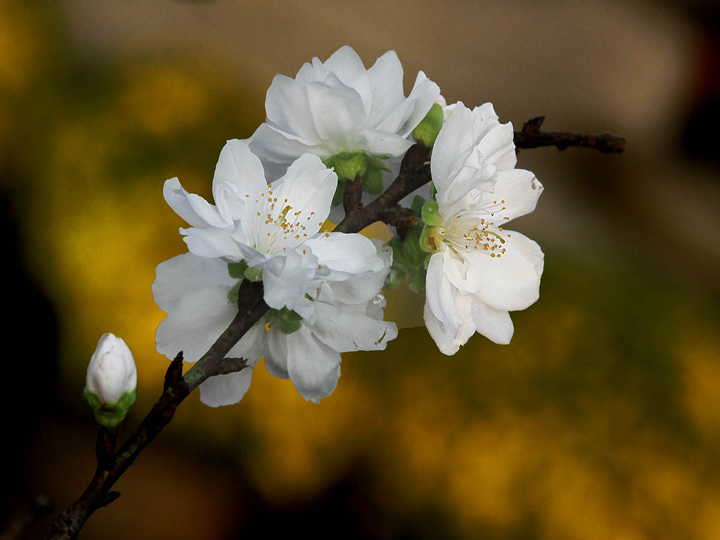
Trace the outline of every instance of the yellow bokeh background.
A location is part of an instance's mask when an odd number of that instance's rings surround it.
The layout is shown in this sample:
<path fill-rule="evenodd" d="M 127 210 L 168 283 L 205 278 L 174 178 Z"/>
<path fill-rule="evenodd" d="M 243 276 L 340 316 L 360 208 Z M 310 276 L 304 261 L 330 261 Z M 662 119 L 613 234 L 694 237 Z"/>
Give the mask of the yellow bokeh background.
<path fill-rule="evenodd" d="M 395 48 L 406 68 L 406 87 L 420 68 L 439 83 L 448 100 L 474 105 L 493 99 L 502 120 L 516 124 L 545 112 L 554 130 L 618 131 L 630 139 L 628 154 L 619 157 L 550 149 L 520 152 L 518 166 L 534 170 L 547 187 L 537 212 L 517 225 L 543 246 L 547 259 L 539 303 L 513 316 L 517 331 L 510 346 L 498 346 L 477 335 L 454 357 L 441 356 L 423 328 L 405 328 L 385 352 L 346 354 L 337 391 L 318 405 L 306 403 L 289 382 L 273 378 L 259 365 L 250 390 L 240 405 L 207 409 L 192 395 L 172 423 L 117 486 L 124 496 L 89 520 L 86 538 L 233 538 L 265 530 L 367 538 L 614 539 L 717 539 L 720 535 L 720 345 L 717 171 L 684 158 L 673 138 L 691 101 L 692 69 L 700 30 L 697 22 L 677 7 L 563 2 L 543 8 L 522 3 L 454 4 L 441 12 L 434 3 L 288 4 L 287 12 L 252 2 L 62 2 L 44 5 L 1 0 L 0 9 L 0 182 L 18 238 L 24 273 L 49 302 L 57 320 L 57 405 L 29 421 L 19 476 L 5 484 L 6 522 L 36 493 L 48 493 L 59 511 L 76 497 L 92 475 L 94 427 L 81 398 L 86 364 L 100 335 L 110 330 L 131 345 L 138 366 L 139 398 L 127 422 L 134 427 L 159 394 L 168 360 L 154 352 L 154 331 L 164 315 L 153 303 L 150 288 L 157 264 L 186 250 L 177 229 L 184 224 L 162 201 L 163 180 L 178 176 L 186 189 L 209 198 L 213 167 L 225 139 L 248 137 L 263 119 L 264 92 L 274 73 L 291 74 L 314 55 L 324 58 L 345 42 L 355 45 L 367 64 L 387 49 Z M 394 292 L 388 313 L 407 324 L 418 321 L 423 298 Z M 558 32 L 532 47 L 528 29 Z M 41 538 L 47 519 L 30 531 Z M 578 40 L 575 52 L 561 38 Z"/>

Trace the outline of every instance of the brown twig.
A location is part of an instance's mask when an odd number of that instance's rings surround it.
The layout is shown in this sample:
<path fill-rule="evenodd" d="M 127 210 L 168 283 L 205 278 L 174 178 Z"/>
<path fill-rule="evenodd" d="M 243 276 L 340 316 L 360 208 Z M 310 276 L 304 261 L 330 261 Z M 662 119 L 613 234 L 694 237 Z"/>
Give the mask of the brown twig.
<path fill-rule="evenodd" d="M 362 208 L 362 195 L 363 191 L 362 178 L 360 174 L 358 174 L 353 182 L 348 182 L 343 195 L 343 206 L 346 216 Z"/>
<path fill-rule="evenodd" d="M 550 146 L 556 146 L 561 152 L 569 147 L 579 147 L 593 149 L 605 153 L 622 153 L 626 148 L 627 142 L 625 138 L 606 133 L 600 135 L 565 132 L 540 132 L 540 128 L 546 117 L 542 116 L 530 120 L 525 123 L 522 130 L 514 132 L 514 142 L 517 152 L 521 149 L 529 149 Z"/>
<path fill-rule="evenodd" d="M 116 499 L 120 493 L 109 491 L 142 451 L 164 428 L 172 419 L 178 406 L 192 391 L 209 377 L 223 372 L 222 359 L 237 342 L 268 309 L 263 299 L 262 284 L 244 281 L 238 292 L 239 301 L 242 305 L 233 321 L 207 352 L 184 377 L 179 376 L 182 365 L 182 353 L 178 354 L 167 370 L 164 392 L 140 425 L 117 452 L 112 452 L 109 448 L 107 430 L 98 429 L 98 464 L 96 472 L 88 487 L 78 500 L 60 515 L 53 524 L 49 539 L 74 539 L 92 513 Z"/>

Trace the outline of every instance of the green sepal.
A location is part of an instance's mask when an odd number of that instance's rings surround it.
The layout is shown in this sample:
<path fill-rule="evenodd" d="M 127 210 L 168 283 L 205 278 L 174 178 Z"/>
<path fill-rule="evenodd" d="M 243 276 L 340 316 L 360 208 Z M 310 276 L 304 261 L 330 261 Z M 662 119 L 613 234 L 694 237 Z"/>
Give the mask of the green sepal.
<path fill-rule="evenodd" d="M 263 271 L 261 268 L 253 267 L 248 267 L 245 271 L 245 276 L 249 281 L 256 282 L 262 281 Z"/>
<path fill-rule="evenodd" d="M 412 291 L 417 293 L 425 288 L 426 276 L 426 272 L 421 269 L 416 269 L 412 274 L 409 281 L 409 287 Z"/>
<path fill-rule="evenodd" d="M 422 209 L 426 201 L 422 196 L 416 195 L 412 202 L 411 209 L 413 213 L 417 218 L 421 218 L 422 214 Z"/>
<path fill-rule="evenodd" d="M 333 168 L 339 179 L 348 180 L 353 181 L 358 174 L 364 174 L 367 166 L 367 162 L 366 155 L 362 152 L 341 152 L 322 160 L 326 167 Z"/>
<path fill-rule="evenodd" d="M 282 333 L 287 334 L 291 334 L 298 330 L 301 326 L 301 320 L 286 320 L 279 323 L 278 328 Z"/>
<path fill-rule="evenodd" d="M 362 178 L 363 190 L 374 195 L 379 195 L 383 190 L 383 180 L 381 170 L 375 167 L 369 167 L 366 173 Z"/>
<path fill-rule="evenodd" d="M 439 104 L 434 103 L 424 118 L 415 128 L 411 133 L 416 142 L 422 142 L 428 148 L 432 147 L 442 127 L 444 120 L 444 114 L 443 109 Z"/>
<path fill-rule="evenodd" d="M 403 272 L 410 272 L 412 268 L 404 252 L 404 244 L 402 239 L 397 235 L 392 238 L 388 244 L 393 249 L 393 268 L 397 268 Z"/>
<path fill-rule="evenodd" d="M 437 189 L 434 183 L 435 182 L 430 182 L 431 197 L 433 201 L 436 201 L 437 197 Z"/>
<path fill-rule="evenodd" d="M 283 334 L 291 334 L 298 330 L 301 326 L 302 316 L 295 312 L 284 307 L 280 310 L 272 309 L 268 311 L 266 317 L 272 325 L 277 325 L 277 327 Z"/>
<path fill-rule="evenodd" d="M 137 397 L 137 390 L 136 388 L 131 391 L 125 391 L 115 403 L 106 403 L 102 402 L 100 397 L 86 388 L 83 392 L 83 396 L 93 410 L 96 422 L 101 425 L 111 429 L 116 428 L 125 418 L 129 410 L 135 402 Z"/>
<path fill-rule="evenodd" d="M 422 218 L 425 223 L 433 227 L 441 224 L 443 221 L 442 217 L 439 212 L 439 204 L 435 201 L 429 201 L 423 206 L 422 211 Z"/>
<path fill-rule="evenodd" d="M 228 272 L 230 276 L 235 279 L 245 279 L 245 272 L 248 268 L 247 261 L 242 260 L 234 263 L 228 263 Z"/>
<path fill-rule="evenodd" d="M 347 187 L 347 181 L 344 179 L 338 179 L 338 183 L 332 201 L 332 206 L 337 206 L 343 203 L 344 194 Z"/>
<path fill-rule="evenodd" d="M 402 282 L 407 274 L 408 273 L 399 269 L 400 268 L 392 267 L 386 279 L 385 283 L 385 287 L 388 289 L 393 290 L 399 287 Z"/>
<path fill-rule="evenodd" d="M 239 289 L 242 283 L 242 281 L 238 281 L 230 290 L 227 295 L 228 299 L 231 304 L 238 304 Z"/>
<path fill-rule="evenodd" d="M 423 262 L 426 254 L 421 247 L 420 240 L 420 235 L 422 231 L 422 228 L 418 226 L 414 226 L 409 228 L 405 237 L 403 247 L 403 252 L 405 257 L 414 268 Z"/>

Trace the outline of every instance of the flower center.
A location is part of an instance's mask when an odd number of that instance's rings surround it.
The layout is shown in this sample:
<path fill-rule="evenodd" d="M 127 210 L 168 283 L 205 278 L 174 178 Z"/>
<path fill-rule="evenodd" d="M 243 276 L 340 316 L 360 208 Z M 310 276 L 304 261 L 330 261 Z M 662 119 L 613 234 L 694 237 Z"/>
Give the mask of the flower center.
<path fill-rule="evenodd" d="M 505 200 L 493 201 L 492 205 L 488 205 L 479 212 L 475 208 L 472 214 L 465 214 L 461 212 L 451 218 L 449 224 L 438 224 L 428 236 L 428 244 L 434 245 L 437 250 L 445 246 L 457 253 L 464 251 L 475 250 L 484 251 L 493 258 L 500 258 L 506 251 L 505 247 L 506 237 L 510 237 L 511 233 L 504 233 L 502 227 L 495 224 L 494 218 L 496 213 L 506 209 Z M 503 220 L 510 219 L 503 216 Z M 484 213 L 485 217 L 478 215 Z"/>
<path fill-rule="evenodd" d="M 311 220 L 315 219 L 315 212 L 305 213 L 301 210 L 295 211 L 289 203 L 287 198 L 279 202 L 277 197 L 273 197 L 272 184 L 268 186 L 268 193 L 261 193 L 261 200 L 255 199 L 256 204 L 264 204 L 264 211 L 256 211 L 257 234 L 254 247 L 263 253 L 274 254 L 284 251 L 289 247 L 308 237 L 307 229 L 310 224 Z M 322 227 L 322 221 L 318 221 L 318 226 Z"/>

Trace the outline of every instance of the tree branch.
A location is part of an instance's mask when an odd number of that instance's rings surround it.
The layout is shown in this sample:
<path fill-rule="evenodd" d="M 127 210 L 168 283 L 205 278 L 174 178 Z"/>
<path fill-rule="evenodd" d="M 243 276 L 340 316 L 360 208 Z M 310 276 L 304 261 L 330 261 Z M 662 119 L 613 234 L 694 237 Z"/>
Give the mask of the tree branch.
<path fill-rule="evenodd" d="M 172 419 L 178 406 L 194 389 L 211 376 L 227 372 L 221 364 L 223 358 L 237 342 L 262 316 L 269 309 L 263 298 L 262 283 L 254 283 L 246 280 L 242 284 L 238 293 L 240 305 L 237 316 L 206 353 L 183 377 L 179 376 L 182 366 L 182 351 L 178 354 L 167 370 L 164 392 L 143 421 L 118 451 L 114 453 L 114 442 L 110 442 L 108 432 L 105 428 L 99 428 L 96 449 L 99 458 L 96 472 L 88 487 L 78 500 L 60 515 L 53 524 L 49 539 L 74 539 L 92 513 L 118 497 L 119 493 L 109 491 L 142 451 L 164 428 Z"/>
<path fill-rule="evenodd" d="M 598 135 L 566 132 L 544 132 L 539 130 L 546 117 L 542 116 L 530 120 L 524 124 L 522 131 L 514 131 L 514 142 L 517 152 L 521 149 L 529 149 L 550 146 L 556 146 L 561 152 L 569 147 L 579 147 L 593 149 L 605 153 L 622 153 L 626 148 L 627 142 L 625 138 L 606 133 Z"/>

